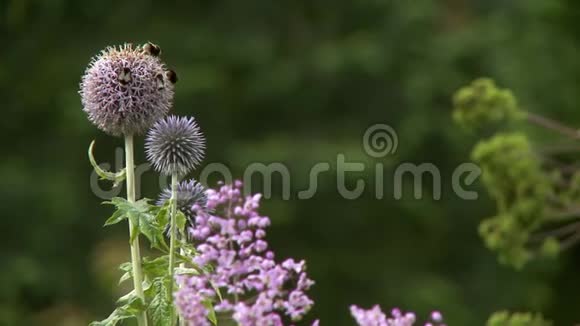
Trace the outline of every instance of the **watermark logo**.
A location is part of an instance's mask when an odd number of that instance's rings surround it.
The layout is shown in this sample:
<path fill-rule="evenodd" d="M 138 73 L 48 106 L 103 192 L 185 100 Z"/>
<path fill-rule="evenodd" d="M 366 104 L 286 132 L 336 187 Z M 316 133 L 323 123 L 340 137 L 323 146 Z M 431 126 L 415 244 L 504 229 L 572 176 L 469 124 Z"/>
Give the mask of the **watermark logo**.
<path fill-rule="evenodd" d="M 374 158 L 381 158 L 396 152 L 398 145 L 398 136 L 394 129 L 390 126 L 385 124 L 375 124 L 366 130 L 363 136 L 363 146 L 365 153 Z"/>
<path fill-rule="evenodd" d="M 324 173 L 335 173 L 337 193 L 344 199 L 353 200 L 360 198 L 365 194 L 365 189 L 373 194 L 375 199 L 380 200 L 385 198 L 385 190 L 389 190 L 395 200 L 405 199 L 405 188 L 411 187 L 414 200 L 429 198 L 435 200 L 441 199 L 444 182 L 449 183 L 454 195 L 464 200 L 474 200 L 478 198 L 478 192 L 468 189 L 479 177 L 483 171 L 475 164 L 469 161 L 459 164 L 449 176 L 443 177 L 438 167 L 431 162 L 412 163 L 408 162 L 400 162 L 386 169 L 384 163 L 387 156 L 395 154 L 399 145 L 398 135 L 394 128 L 386 124 L 380 123 L 371 126 L 365 130 L 362 136 L 362 150 L 375 162 L 348 162 L 345 153 L 337 153 L 334 166 L 327 162 L 315 162 L 308 172 L 308 184 L 306 188 L 292 193 L 292 183 L 297 175 L 290 170 L 287 165 L 281 162 L 266 163 L 262 162 L 252 162 L 245 167 L 242 177 L 245 193 L 249 194 L 256 189 L 260 189 L 266 199 L 273 197 L 274 180 L 278 180 L 282 200 L 289 200 L 294 196 L 300 200 L 312 199 L 318 193 L 319 177 Z M 219 162 L 211 162 L 201 170 L 199 177 L 201 183 L 207 185 L 210 175 L 215 175 L 226 183 L 231 183 L 234 179 L 231 171 L 226 165 Z M 100 198 L 109 199 L 120 194 L 121 187 L 102 189 L 94 171 L 90 181 L 92 192 Z M 153 173 L 150 165 L 146 163 L 137 166 L 135 172 L 137 186 L 145 173 Z M 123 149 L 117 148 L 116 152 L 115 166 L 117 171 L 123 167 Z M 168 185 L 167 177 L 160 176 L 158 180 L 159 189 L 165 189 Z M 374 188 L 367 188 L 367 180 L 370 175 L 373 180 Z M 355 178 L 351 173 L 365 174 L 366 178 Z M 110 169 L 110 164 L 101 164 L 103 168 Z M 429 186 L 431 191 L 426 191 Z"/>

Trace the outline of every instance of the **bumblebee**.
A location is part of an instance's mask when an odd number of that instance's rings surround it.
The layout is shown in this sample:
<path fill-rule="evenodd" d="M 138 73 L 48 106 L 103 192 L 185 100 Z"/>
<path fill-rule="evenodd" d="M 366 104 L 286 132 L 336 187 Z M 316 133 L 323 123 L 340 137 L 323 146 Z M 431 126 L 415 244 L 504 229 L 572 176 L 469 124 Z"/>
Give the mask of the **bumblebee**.
<path fill-rule="evenodd" d="M 160 47 L 157 45 L 150 42 L 147 42 L 143 47 L 143 51 L 148 54 L 156 57 L 160 55 L 161 51 Z"/>
<path fill-rule="evenodd" d="M 169 70 L 165 72 L 167 80 L 168 80 L 173 84 L 175 84 L 178 80 L 178 78 L 176 72 L 172 70 Z"/>
<path fill-rule="evenodd" d="M 130 68 L 126 67 L 119 73 L 118 78 L 119 82 L 123 85 L 127 85 L 132 80 Z"/>
<path fill-rule="evenodd" d="M 158 90 L 162 90 L 165 86 L 163 75 L 160 73 L 156 75 L 157 88 Z"/>

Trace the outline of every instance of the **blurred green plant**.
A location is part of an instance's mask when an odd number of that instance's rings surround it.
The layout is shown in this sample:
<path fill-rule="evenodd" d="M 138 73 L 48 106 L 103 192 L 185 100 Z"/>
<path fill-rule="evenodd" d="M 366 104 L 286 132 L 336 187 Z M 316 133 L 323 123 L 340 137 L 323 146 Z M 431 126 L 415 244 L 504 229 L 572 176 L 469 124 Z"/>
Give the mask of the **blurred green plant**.
<path fill-rule="evenodd" d="M 540 314 L 524 313 L 510 313 L 506 311 L 500 311 L 502 312 L 497 312 L 492 315 L 487 322 L 485 326 L 550 326 L 553 324 L 550 322 L 545 320 Z"/>
<path fill-rule="evenodd" d="M 552 183 L 548 175 L 544 174 L 526 136 L 521 133 L 514 133 L 508 134 L 500 133 L 487 140 L 480 141 L 473 150 L 471 157 L 483 170 L 483 180 L 492 198 L 496 201 L 498 214 L 494 217 L 487 219 L 480 224 L 479 231 L 489 248 L 498 252 L 501 263 L 512 264 L 517 267 L 523 266 L 533 255 L 532 250 L 527 246 L 530 234 L 541 226 L 547 199 L 553 194 Z"/>
<path fill-rule="evenodd" d="M 580 240 L 580 223 L 575 221 L 580 217 L 578 202 L 579 172 L 570 169 L 570 165 L 560 163 L 557 157 L 548 152 L 536 149 L 526 133 L 519 131 L 495 132 L 491 137 L 479 141 L 473 149 L 471 157 L 483 170 L 483 182 L 492 199 L 497 203 L 497 214 L 481 222 L 479 231 L 488 248 L 498 253 L 500 262 L 521 269 L 529 260 L 539 256 L 555 257 L 561 250 L 571 247 Z M 576 130 L 541 116 L 524 111 L 518 106 L 515 98 L 509 90 L 499 89 L 492 80 L 484 78 L 458 90 L 454 97 L 454 119 L 460 125 L 473 131 L 489 124 L 504 122 L 514 122 L 521 119 L 556 132 L 568 138 L 578 139 L 580 134 Z M 519 125 L 512 125 L 512 129 L 517 129 Z"/>
<path fill-rule="evenodd" d="M 469 85 L 458 90 L 453 97 L 453 102 L 455 109 L 453 113 L 453 119 L 460 125 L 468 129 L 476 129 L 481 128 L 488 124 L 503 122 L 510 122 L 525 117 L 525 115 L 518 106 L 516 99 L 510 90 L 498 88 L 493 80 L 486 78 L 481 78 L 474 81 Z"/>

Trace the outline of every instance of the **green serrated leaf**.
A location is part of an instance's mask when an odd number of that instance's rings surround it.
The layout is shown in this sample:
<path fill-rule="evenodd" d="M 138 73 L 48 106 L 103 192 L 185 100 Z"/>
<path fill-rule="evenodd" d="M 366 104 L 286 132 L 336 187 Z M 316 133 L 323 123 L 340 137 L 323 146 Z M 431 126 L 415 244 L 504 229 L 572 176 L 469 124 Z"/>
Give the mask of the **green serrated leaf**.
<path fill-rule="evenodd" d="M 129 272 L 132 270 L 132 263 L 130 262 L 124 262 L 119 265 L 119 269 L 122 271 Z"/>
<path fill-rule="evenodd" d="M 143 215 L 139 225 L 141 233 L 147 237 L 150 242 L 152 248 L 155 248 L 167 252 L 169 249 L 167 245 L 165 240 L 164 233 L 165 226 L 158 223 L 156 217 L 151 214 Z"/>
<path fill-rule="evenodd" d="M 134 203 L 129 202 L 125 199 L 116 197 L 110 201 L 104 203 L 116 206 L 119 213 L 110 219 L 110 223 L 117 223 L 121 218 L 120 214 L 129 219 L 133 227 L 130 241 L 133 242 L 140 233 L 147 237 L 151 244 L 151 247 L 166 252 L 170 249 L 166 243 L 164 233 L 166 223 L 159 222 L 165 222 L 167 213 L 167 207 L 159 208 L 148 203 L 150 199 L 142 199 Z"/>
<path fill-rule="evenodd" d="M 149 307 L 149 315 L 152 320 L 154 325 L 165 326 L 172 326 L 171 309 L 172 311 L 173 307 L 170 303 L 165 294 L 160 293 L 156 296 L 155 296 Z"/>
<path fill-rule="evenodd" d="M 123 211 L 119 210 L 116 210 L 110 218 L 105 222 L 104 226 L 108 226 L 116 224 L 127 218 L 127 214 L 126 216 Z"/>
<path fill-rule="evenodd" d="M 181 239 L 178 243 L 179 249 L 180 249 L 178 253 L 176 253 L 176 257 L 186 263 L 190 263 L 191 261 L 191 257 L 196 256 L 197 252 L 194 245 L 186 241 L 186 239 Z"/>
<path fill-rule="evenodd" d="M 197 269 L 193 268 L 182 267 L 178 267 L 175 269 L 175 273 L 178 275 L 199 275 L 200 273 Z"/>
<path fill-rule="evenodd" d="M 142 199 L 136 201 L 133 205 L 138 212 L 145 213 L 149 213 L 154 206 L 153 206 L 149 204 L 150 199 L 146 198 L 142 198 Z"/>
<path fill-rule="evenodd" d="M 132 263 L 130 262 L 125 262 L 119 265 L 119 269 L 124 272 L 125 272 L 121 277 L 119 281 L 119 285 L 120 284 L 132 278 Z"/>
<path fill-rule="evenodd" d="M 125 208 L 126 211 L 131 205 L 129 201 L 124 198 L 120 197 L 115 197 L 110 200 L 111 201 L 105 202 L 103 203 L 106 204 L 111 204 L 116 206 L 119 208 Z"/>
<path fill-rule="evenodd" d="M 169 209 L 170 201 L 166 201 L 164 205 L 160 207 L 157 207 L 156 215 L 155 218 L 158 224 L 161 225 L 166 226 L 169 222 Z"/>
<path fill-rule="evenodd" d="M 169 257 L 166 255 L 150 260 L 147 256 L 143 261 L 143 271 L 147 277 L 151 279 L 155 279 L 166 276 L 168 268 L 169 262 Z"/>
<path fill-rule="evenodd" d="M 152 320 L 154 325 L 165 326 L 173 326 L 172 313 L 174 313 L 174 307 L 171 303 L 168 291 L 168 282 L 172 281 L 165 275 L 164 276 L 153 279 L 151 286 L 145 293 L 147 297 L 151 299 L 148 309 L 148 314 Z"/>
<path fill-rule="evenodd" d="M 120 284 L 132 278 L 132 274 L 128 272 L 127 272 L 123 274 L 119 280 L 118 284 Z"/>
<path fill-rule="evenodd" d="M 93 154 L 93 150 L 95 142 L 94 139 L 90 145 L 88 151 L 89 160 L 95 171 L 100 178 L 104 180 L 114 181 L 113 187 L 117 187 L 125 180 L 126 176 L 126 169 L 122 169 L 122 170 L 116 173 L 104 170 L 97 164 Z"/>
<path fill-rule="evenodd" d="M 148 203 L 149 199 L 144 198 L 134 203 L 132 203 L 123 198 L 115 197 L 110 201 L 104 203 L 113 205 L 117 207 L 117 211 L 125 217 L 122 218 L 128 218 L 130 221 L 132 226 L 131 233 L 130 242 L 134 242 L 140 233 L 140 225 L 142 220 L 145 221 L 152 218 L 150 211 L 153 206 Z M 118 219 L 121 217 L 119 216 L 114 216 Z"/>
<path fill-rule="evenodd" d="M 129 301 L 126 306 L 125 306 L 128 311 L 135 316 L 144 311 L 147 307 L 144 301 L 140 298 L 136 296 L 135 297 L 131 297 Z"/>
<path fill-rule="evenodd" d="M 149 203 L 150 199 L 144 198 L 137 201 L 133 203 L 124 198 L 120 197 L 115 197 L 108 201 L 102 203 L 116 206 L 118 210 L 120 210 L 126 214 L 131 212 L 138 214 L 149 213 L 154 206 L 151 206 Z"/>
<path fill-rule="evenodd" d="M 142 199 L 134 203 L 132 203 L 123 198 L 116 197 L 102 204 L 106 204 L 113 205 L 118 209 L 107 221 L 104 225 L 109 225 L 117 223 L 121 220 L 127 218 L 130 220 L 133 226 L 132 232 L 132 236 L 130 240 L 132 243 L 138 235 L 140 220 L 145 219 L 144 215 L 149 214 L 150 207 L 151 207 L 148 203 L 149 199 Z"/>
<path fill-rule="evenodd" d="M 132 291 L 125 295 L 121 297 L 117 300 L 117 305 L 123 305 L 129 302 L 133 299 L 137 297 L 136 296 L 135 290 L 132 290 Z"/>
<path fill-rule="evenodd" d="M 153 280 L 157 279 L 161 277 L 166 277 L 167 272 L 168 268 L 168 255 L 164 255 L 152 259 L 148 257 L 144 257 L 142 261 L 142 271 L 146 279 Z M 133 277 L 132 268 L 132 263 L 127 262 L 120 265 L 119 269 L 125 272 L 119 281 L 121 283 Z M 148 282 L 144 282 L 144 287 L 150 287 L 151 284 Z"/>
<path fill-rule="evenodd" d="M 176 225 L 178 230 L 180 230 L 180 234 L 185 228 L 185 226 L 187 219 L 183 212 L 179 211 L 177 211 L 176 218 Z"/>
<path fill-rule="evenodd" d="M 140 313 L 146 309 L 146 306 L 142 299 L 138 298 L 133 292 L 121 298 L 118 302 L 123 304 L 115 309 L 107 318 L 101 321 L 96 321 L 91 323 L 90 326 L 115 326 L 120 321 L 130 318 L 134 318 Z"/>
<path fill-rule="evenodd" d="M 117 308 L 105 319 L 101 321 L 95 321 L 89 324 L 89 326 L 116 326 L 118 322 L 123 320 L 126 319 L 135 317 L 131 315 L 126 311 L 122 309 Z"/>
<path fill-rule="evenodd" d="M 139 235 L 139 225 L 140 227 L 139 219 L 139 215 L 134 213 L 135 212 L 129 212 L 127 215 L 131 223 L 130 237 L 129 241 L 132 245 Z"/>

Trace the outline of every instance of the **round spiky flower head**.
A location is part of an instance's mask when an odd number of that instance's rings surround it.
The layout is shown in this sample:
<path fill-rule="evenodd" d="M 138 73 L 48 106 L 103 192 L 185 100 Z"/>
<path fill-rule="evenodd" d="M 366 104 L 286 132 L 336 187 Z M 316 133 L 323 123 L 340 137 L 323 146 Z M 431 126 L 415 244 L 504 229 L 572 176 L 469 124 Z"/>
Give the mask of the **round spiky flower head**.
<path fill-rule="evenodd" d="M 157 171 L 165 175 L 171 175 L 176 174 L 180 176 L 185 175 L 198 165 L 204 157 L 205 145 L 205 140 L 193 117 L 185 117 L 169 116 L 155 123 L 148 133 L 145 146 L 147 157 Z"/>
<path fill-rule="evenodd" d="M 111 135 L 118 136 L 122 134 L 140 134 L 147 130 L 155 122 L 167 114 L 172 104 L 174 92 L 173 85 L 166 77 L 166 68 L 157 55 L 153 55 L 140 46 L 134 47 L 130 43 L 119 47 L 109 47 L 92 59 L 82 78 L 80 86 L 80 93 L 84 111 L 88 114 L 89 120 L 95 124 L 98 128 Z"/>
<path fill-rule="evenodd" d="M 179 183 L 177 191 L 177 207 L 187 218 L 188 226 L 193 226 L 195 217 L 199 211 L 207 211 L 207 197 L 205 187 L 195 180 L 191 179 L 189 180 L 185 180 Z M 164 205 L 171 197 L 171 189 L 167 188 L 160 193 L 157 203 L 158 207 Z"/>

